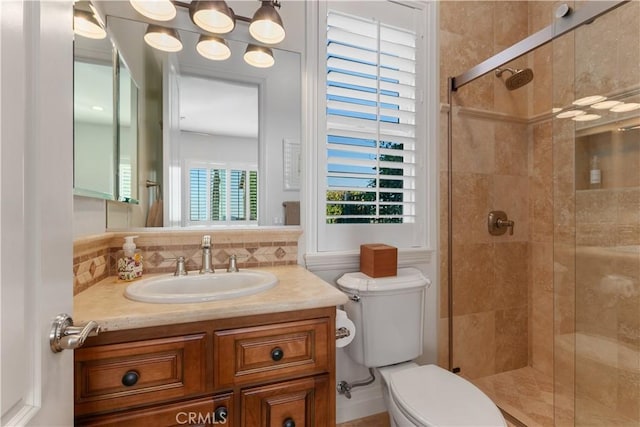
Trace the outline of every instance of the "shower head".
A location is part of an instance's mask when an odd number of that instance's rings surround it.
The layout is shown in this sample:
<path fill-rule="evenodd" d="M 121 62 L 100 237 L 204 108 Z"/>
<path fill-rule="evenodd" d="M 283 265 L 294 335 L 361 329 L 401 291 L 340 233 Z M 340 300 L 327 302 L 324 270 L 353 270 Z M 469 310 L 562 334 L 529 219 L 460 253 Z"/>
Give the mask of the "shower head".
<path fill-rule="evenodd" d="M 495 72 L 496 77 L 500 77 L 505 71 L 509 71 L 511 74 L 504 82 L 508 90 L 514 90 L 519 88 L 527 84 L 533 80 L 533 72 L 530 68 L 520 69 L 516 69 L 506 68 L 502 69 L 498 68 Z"/>

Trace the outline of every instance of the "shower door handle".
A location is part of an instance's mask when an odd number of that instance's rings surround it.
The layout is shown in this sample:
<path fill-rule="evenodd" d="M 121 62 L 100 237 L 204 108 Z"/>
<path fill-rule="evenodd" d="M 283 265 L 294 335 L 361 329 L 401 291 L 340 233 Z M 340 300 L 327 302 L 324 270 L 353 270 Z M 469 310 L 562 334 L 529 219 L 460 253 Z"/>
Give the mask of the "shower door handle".
<path fill-rule="evenodd" d="M 514 224 L 514 220 L 509 220 L 506 213 L 502 211 L 491 211 L 488 215 L 488 230 L 490 234 L 496 236 L 503 235 L 508 229 L 510 235 L 513 235 Z"/>

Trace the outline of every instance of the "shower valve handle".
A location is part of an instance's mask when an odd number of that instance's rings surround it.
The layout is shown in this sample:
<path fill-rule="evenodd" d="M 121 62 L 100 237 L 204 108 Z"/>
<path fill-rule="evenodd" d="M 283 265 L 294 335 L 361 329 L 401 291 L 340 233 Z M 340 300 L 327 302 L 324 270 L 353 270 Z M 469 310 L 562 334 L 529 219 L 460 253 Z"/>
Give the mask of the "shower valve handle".
<path fill-rule="evenodd" d="M 508 228 L 510 235 L 513 235 L 514 227 L 514 220 L 509 220 L 506 213 L 502 211 L 491 211 L 488 215 L 487 222 L 488 226 L 488 230 L 491 235 L 497 236 L 504 235 Z"/>
<path fill-rule="evenodd" d="M 497 219 L 497 226 L 498 228 L 507 227 L 509 230 L 509 235 L 513 235 L 514 224 L 514 220 L 507 220 Z"/>

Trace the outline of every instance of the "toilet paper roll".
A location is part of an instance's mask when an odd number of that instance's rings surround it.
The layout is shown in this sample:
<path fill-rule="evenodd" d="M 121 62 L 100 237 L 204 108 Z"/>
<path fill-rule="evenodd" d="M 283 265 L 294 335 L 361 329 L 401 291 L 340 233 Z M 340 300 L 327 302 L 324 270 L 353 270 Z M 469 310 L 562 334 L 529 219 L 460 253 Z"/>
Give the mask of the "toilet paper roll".
<path fill-rule="evenodd" d="M 348 335 L 344 337 L 340 338 L 336 338 L 336 347 L 339 348 L 344 347 L 351 343 L 354 338 L 356 331 L 354 323 L 348 318 L 346 312 L 337 308 L 336 313 L 336 333 L 337 335 L 344 330 L 348 331 Z M 344 328 L 342 330 L 339 328 Z"/>

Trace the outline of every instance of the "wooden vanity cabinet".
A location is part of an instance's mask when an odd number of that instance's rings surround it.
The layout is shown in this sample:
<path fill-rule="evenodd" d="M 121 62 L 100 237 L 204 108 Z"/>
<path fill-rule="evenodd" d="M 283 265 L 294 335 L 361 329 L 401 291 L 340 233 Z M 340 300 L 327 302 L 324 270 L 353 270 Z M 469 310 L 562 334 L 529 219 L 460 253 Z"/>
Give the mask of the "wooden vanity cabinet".
<path fill-rule="evenodd" d="M 109 332 L 89 338 L 85 346 L 75 351 L 75 425 L 100 426 L 133 426 L 226 425 L 234 427 L 326 427 L 335 425 L 335 307 L 287 312 Z"/>

